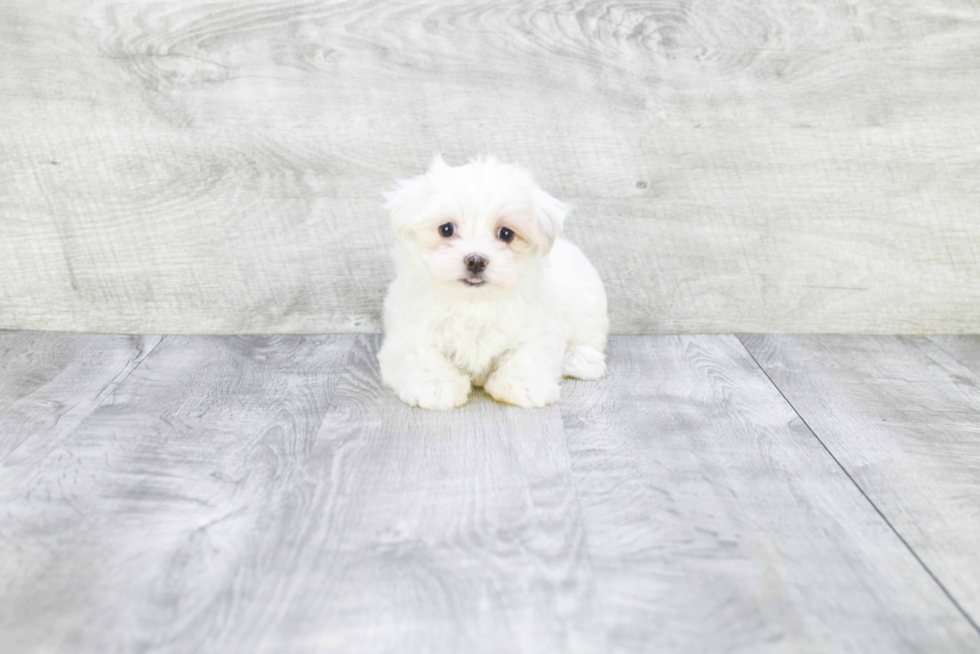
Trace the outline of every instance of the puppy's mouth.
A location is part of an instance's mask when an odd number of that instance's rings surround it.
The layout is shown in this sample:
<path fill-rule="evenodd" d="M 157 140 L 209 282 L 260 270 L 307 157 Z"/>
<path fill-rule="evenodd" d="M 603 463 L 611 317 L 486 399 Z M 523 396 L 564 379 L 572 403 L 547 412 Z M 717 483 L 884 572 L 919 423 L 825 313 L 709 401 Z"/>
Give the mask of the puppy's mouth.
<path fill-rule="evenodd" d="M 477 287 L 485 284 L 487 280 L 477 277 L 468 277 L 460 280 L 465 284 L 472 287 Z"/>

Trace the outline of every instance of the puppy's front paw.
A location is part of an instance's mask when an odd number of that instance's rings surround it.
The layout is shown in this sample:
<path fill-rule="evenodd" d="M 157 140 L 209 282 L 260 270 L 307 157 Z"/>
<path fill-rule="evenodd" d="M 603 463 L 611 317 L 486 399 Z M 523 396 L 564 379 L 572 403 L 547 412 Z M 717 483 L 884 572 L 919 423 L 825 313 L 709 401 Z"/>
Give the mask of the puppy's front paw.
<path fill-rule="evenodd" d="M 557 381 L 543 377 L 514 377 L 493 375 L 484 386 L 485 391 L 491 395 L 497 401 L 525 408 L 543 407 L 558 400 L 560 393 L 560 388 Z"/>
<path fill-rule="evenodd" d="M 400 399 L 411 406 L 433 410 L 446 410 L 466 404 L 471 385 L 466 377 L 460 375 L 456 377 L 433 377 L 417 379 L 398 392 Z"/>

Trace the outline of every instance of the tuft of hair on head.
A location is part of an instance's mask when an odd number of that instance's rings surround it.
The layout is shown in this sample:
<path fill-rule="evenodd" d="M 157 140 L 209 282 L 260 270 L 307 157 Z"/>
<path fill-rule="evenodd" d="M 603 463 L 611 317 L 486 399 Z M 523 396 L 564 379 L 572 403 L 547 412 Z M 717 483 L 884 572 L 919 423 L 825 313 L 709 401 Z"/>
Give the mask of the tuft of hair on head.
<path fill-rule="evenodd" d="M 451 167 L 446 162 L 443 156 L 440 152 L 436 152 L 430 161 L 427 171 L 430 173 L 435 173 Z"/>

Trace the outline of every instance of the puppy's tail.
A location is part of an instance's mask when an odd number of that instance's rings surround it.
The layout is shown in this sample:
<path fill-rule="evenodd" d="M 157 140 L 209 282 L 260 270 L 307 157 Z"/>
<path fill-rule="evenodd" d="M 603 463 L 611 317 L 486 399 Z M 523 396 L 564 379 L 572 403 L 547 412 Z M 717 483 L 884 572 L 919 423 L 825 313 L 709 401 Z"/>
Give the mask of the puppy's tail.
<path fill-rule="evenodd" d="M 603 377 L 606 373 L 605 355 L 600 351 L 588 345 L 575 345 L 566 352 L 563 360 L 562 371 L 563 376 L 584 380 L 595 380 Z"/>

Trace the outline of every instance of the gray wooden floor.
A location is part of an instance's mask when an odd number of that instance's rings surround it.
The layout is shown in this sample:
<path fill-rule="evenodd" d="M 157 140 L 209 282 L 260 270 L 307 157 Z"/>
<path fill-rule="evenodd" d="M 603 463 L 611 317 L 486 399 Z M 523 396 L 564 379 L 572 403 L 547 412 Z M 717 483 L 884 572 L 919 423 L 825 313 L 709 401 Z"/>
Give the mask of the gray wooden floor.
<path fill-rule="evenodd" d="M 600 382 L 565 382 L 561 405 L 528 411 L 495 404 L 479 391 L 461 411 L 433 413 L 406 408 L 378 383 L 377 336 L 157 337 L 3 332 L 0 339 L 0 644 L 1 652 L 575 652 L 721 651 L 980 652 L 980 341 L 978 337 L 767 336 L 619 336 L 610 340 L 610 375 Z"/>

